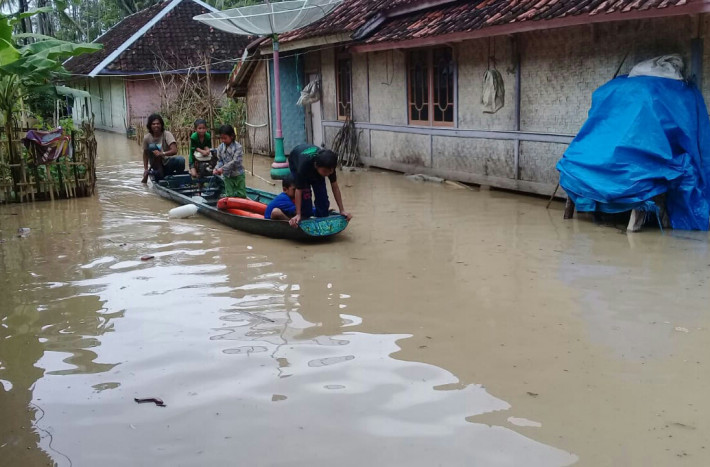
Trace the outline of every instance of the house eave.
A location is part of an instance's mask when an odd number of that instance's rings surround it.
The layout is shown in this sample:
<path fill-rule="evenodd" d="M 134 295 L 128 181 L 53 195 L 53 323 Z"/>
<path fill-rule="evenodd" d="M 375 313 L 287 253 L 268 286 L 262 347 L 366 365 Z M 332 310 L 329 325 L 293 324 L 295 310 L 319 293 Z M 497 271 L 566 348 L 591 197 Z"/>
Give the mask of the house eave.
<path fill-rule="evenodd" d="M 306 39 L 283 43 L 279 43 L 279 50 L 281 53 L 286 52 L 317 47 L 327 45 L 350 42 L 351 40 L 351 33 L 340 33 L 326 36 L 318 36 Z M 260 51 L 262 55 L 269 55 L 273 54 L 271 43 L 270 41 L 260 47 Z"/>
<path fill-rule="evenodd" d="M 553 29 L 597 23 L 660 18 L 698 14 L 710 12 L 710 0 L 702 0 L 681 6 L 647 10 L 593 15 L 580 15 L 548 20 L 522 22 L 490 27 L 474 31 L 454 33 L 397 41 L 389 41 L 377 43 L 353 45 L 349 50 L 354 53 L 363 53 L 395 49 L 400 49 L 424 47 L 445 43 L 454 43 L 469 40 L 549 29 Z"/>

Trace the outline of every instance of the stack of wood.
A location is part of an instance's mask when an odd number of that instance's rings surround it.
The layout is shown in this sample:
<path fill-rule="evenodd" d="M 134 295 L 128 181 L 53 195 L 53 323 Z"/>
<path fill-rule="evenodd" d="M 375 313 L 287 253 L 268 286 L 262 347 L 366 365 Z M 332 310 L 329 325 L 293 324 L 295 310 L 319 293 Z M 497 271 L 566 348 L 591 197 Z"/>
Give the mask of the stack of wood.
<path fill-rule="evenodd" d="M 359 137 L 354 122 L 348 117 L 341 128 L 336 135 L 333 141 L 332 150 L 338 154 L 338 162 L 343 167 L 356 167 L 359 163 L 359 150 L 358 143 Z"/>

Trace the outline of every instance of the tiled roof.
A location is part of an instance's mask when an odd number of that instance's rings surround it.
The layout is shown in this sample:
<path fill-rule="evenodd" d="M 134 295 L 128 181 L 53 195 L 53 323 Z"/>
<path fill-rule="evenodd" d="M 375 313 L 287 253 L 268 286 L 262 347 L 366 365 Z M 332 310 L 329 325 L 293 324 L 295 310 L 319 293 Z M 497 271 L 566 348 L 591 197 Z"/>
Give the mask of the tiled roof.
<path fill-rule="evenodd" d="M 286 42 L 305 39 L 318 36 L 330 35 L 340 33 L 352 33 L 368 21 L 373 16 L 383 9 L 388 7 L 394 3 L 402 3 L 411 2 L 417 0 L 344 0 L 335 10 L 323 19 L 303 28 L 281 35 L 280 42 L 284 43 Z"/>
<path fill-rule="evenodd" d="M 351 33 L 369 28 L 361 41 L 367 43 L 405 40 L 453 33 L 473 31 L 489 27 L 514 24 L 523 22 L 549 20 L 582 15 L 594 16 L 611 13 L 623 13 L 668 8 L 686 5 L 694 0 L 461 0 L 457 1 L 435 0 L 346 0 L 331 14 L 310 26 L 283 35 L 281 41 L 285 42 L 341 33 Z"/>
<path fill-rule="evenodd" d="M 212 72 L 230 72 L 234 64 L 234 60 L 238 59 L 249 38 L 215 30 L 192 18 L 208 11 L 204 5 L 192 0 L 172 0 L 155 5 L 126 18 L 94 42 L 104 44 L 104 49 L 94 54 L 89 54 L 73 58 L 65 63 L 65 67 L 74 75 L 87 75 L 122 46 L 137 32 L 159 14 L 165 13 L 160 19 L 101 70 L 98 74 L 139 74 L 170 70 L 183 70 L 190 67 L 204 64 L 204 56 L 209 56 L 212 64 L 211 68 Z M 164 9 L 171 7 L 166 14 Z"/>
<path fill-rule="evenodd" d="M 450 5 L 390 19 L 363 41 L 368 43 L 396 41 L 422 38 L 453 33 L 469 32 L 495 26 L 499 26 L 525 22 L 549 20 L 581 15 L 593 16 L 614 13 L 626 13 L 631 11 L 667 8 L 686 5 L 689 0 L 483 0 L 479 1 L 461 1 Z"/>

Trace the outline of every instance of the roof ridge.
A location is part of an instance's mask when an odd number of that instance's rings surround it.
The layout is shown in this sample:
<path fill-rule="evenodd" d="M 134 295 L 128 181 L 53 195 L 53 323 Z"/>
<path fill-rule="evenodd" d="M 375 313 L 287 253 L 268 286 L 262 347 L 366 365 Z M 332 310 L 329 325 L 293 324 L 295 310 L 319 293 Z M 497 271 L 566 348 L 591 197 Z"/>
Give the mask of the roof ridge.
<path fill-rule="evenodd" d="M 132 16 L 164 3 L 169 3 L 163 6 L 161 10 L 152 18 L 105 58 L 95 67 L 88 74 L 89 77 L 95 77 L 115 60 L 127 49 L 134 43 L 144 36 L 148 31 L 185 0 L 167 0 L 169 1 L 159 3 L 128 16 L 111 29 L 115 28 L 128 18 Z M 213 11 L 217 11 L 216 9 L 200 0 L 186 0 Z"/>

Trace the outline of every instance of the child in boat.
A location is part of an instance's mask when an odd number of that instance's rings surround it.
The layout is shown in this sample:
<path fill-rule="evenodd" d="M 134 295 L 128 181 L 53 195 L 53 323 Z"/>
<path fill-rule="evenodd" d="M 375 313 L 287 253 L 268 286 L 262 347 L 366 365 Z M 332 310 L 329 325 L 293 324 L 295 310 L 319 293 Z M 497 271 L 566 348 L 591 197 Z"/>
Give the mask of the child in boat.
<path fill-rule="evenodd" d="M 294 148 L 291 152 L 288 159 L 290 170 L 295 182 L 296 191 L 295 196 L 296 214 L 290 221 L 291 226 L 297 227 L 299 222 L 314 215 L 318 217 L 325 217 L 329 215 L 330 204 L 325 179 L 329 179 L 333 194 L 341 214 L 349 221 L 352 217 L 344 208 L 341 193 L 337 181 L 335 170 L 337 166 L 338 158 L 334 152 L 326 149 L 321 149 L 314 145 L 302 144 Z M 315 200 L 315 210 L 313 204 L 313 196 Z"/>
<path fill-rule="evenodd" d="M 246 190 L 244 169 L 242 164 L 243 158 L 243 153 L 241 145 L 236 142 L 236 135 L 234 129 L 231 125 L 222 125 L 219 130 L 221 142 L 220 146 L 216 150 L 218 160 L 216 167 L 212 173 L 216 175 L 223 175 L 224 183 L 224 196 L 246 198 Z"/>
<path fill-rule="evenodd" d="M 282 186 L 283 192 L 271 201 L 267 206 L 264 216 L 265 219 L 280 220 L 288 220 L 296 214 L 296 207 L 294 203 L 295 193 L 295 186 L 292 177 L 288 176 L 282 180 Z"/>
<path fill-rule="evenodd" d="M 190 173 L 193 178 L 198 178 L 200 175 L 200 162 L 209 162 L 211 158 L 211 135 L 207 130 L 207 122 L 203 119 L 197 119 L 194 124 L 195 131 L 190 137 L 190 142 L 189 163 Z"/>

